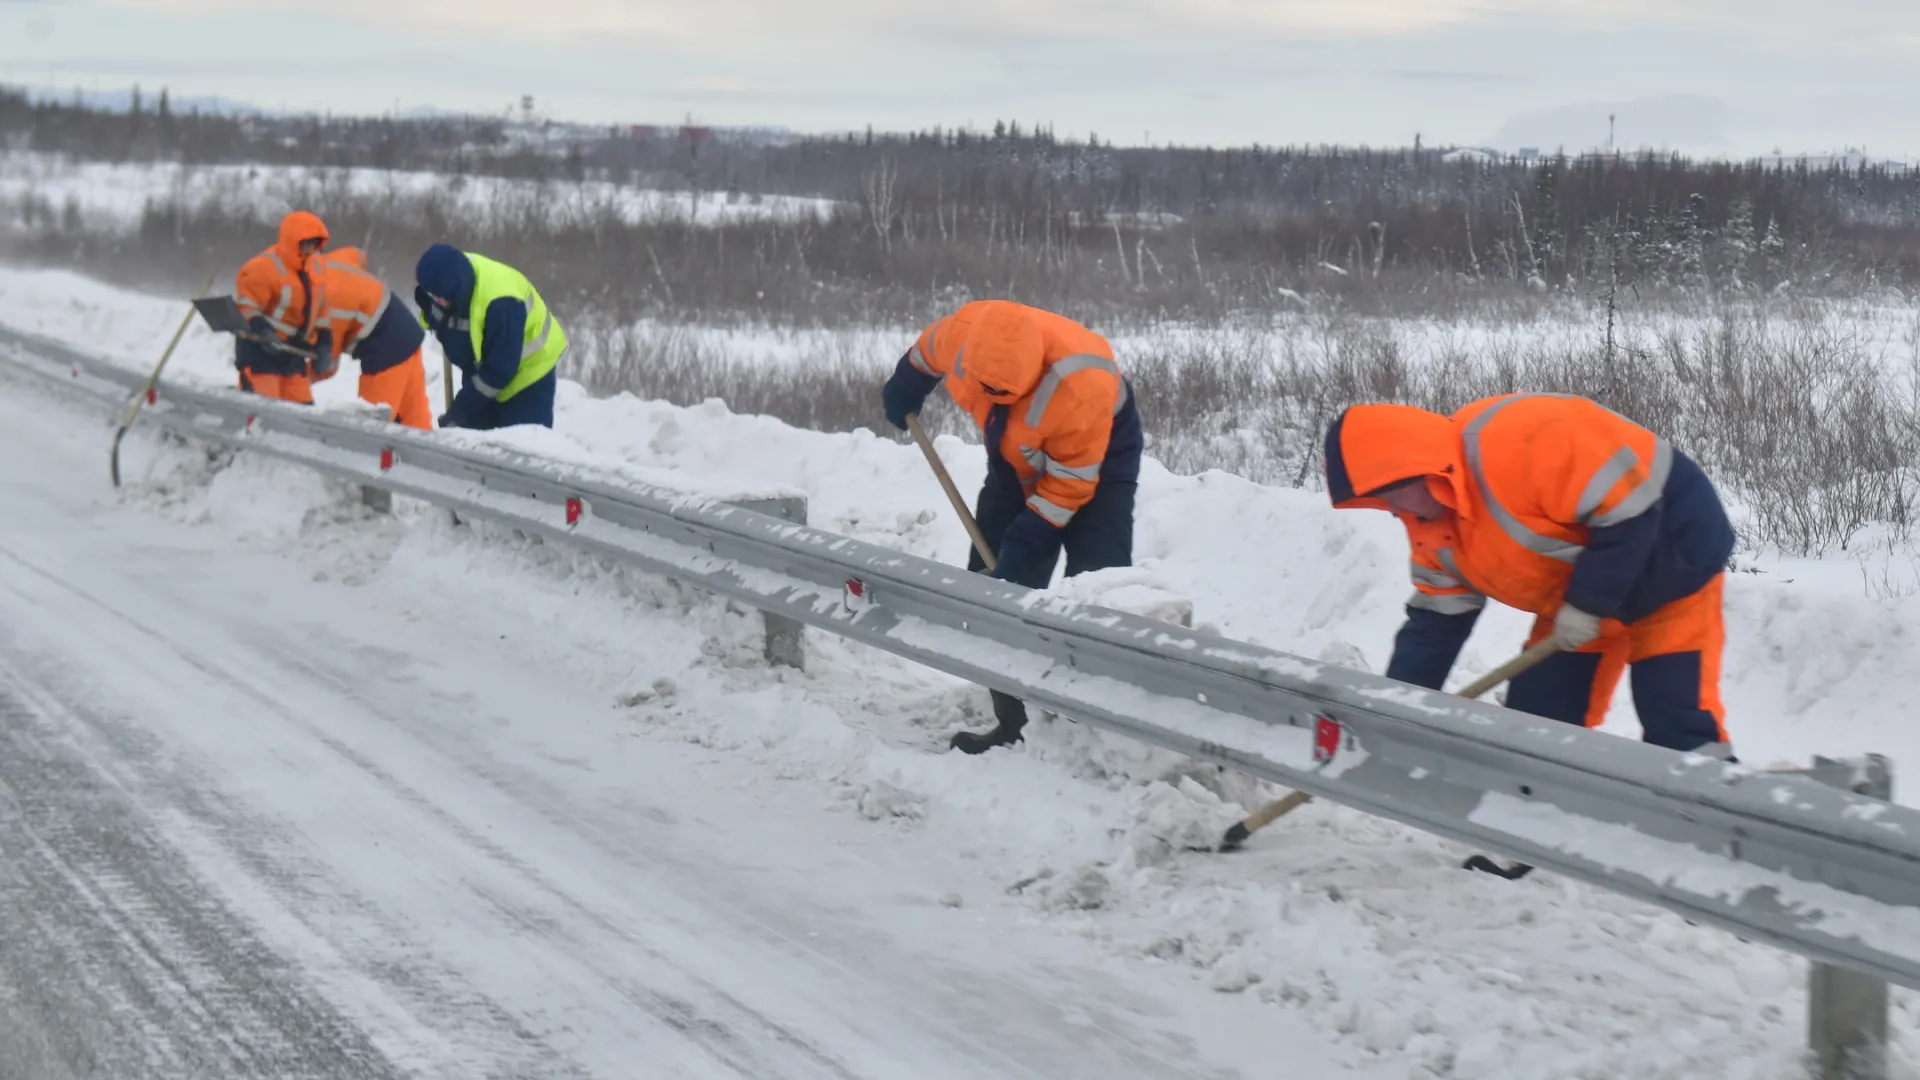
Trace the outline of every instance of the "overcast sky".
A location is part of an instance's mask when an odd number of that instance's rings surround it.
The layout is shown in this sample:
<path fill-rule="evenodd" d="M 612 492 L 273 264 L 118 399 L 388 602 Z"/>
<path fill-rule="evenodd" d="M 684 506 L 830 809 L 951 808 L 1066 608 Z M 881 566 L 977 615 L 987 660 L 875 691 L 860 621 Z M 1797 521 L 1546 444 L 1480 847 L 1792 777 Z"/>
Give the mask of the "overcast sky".
<path fill-rule="evenodd" d="M 1618 111 L 1620 142 L 1711 154 L 1820 153 L 1861 145 L 1877 156 L 1920 157 L 1920 0 L 970 0 L 326 0 L 0 0 L 0 80 L 31 85 L 116 89 L 132 84 L 246 100 L 265 107 L 377 113 L 423 105 L 496 112 L 529 93 L 543 112 L 580 121 L 783 125 L 806 131 L 1049 122 L 1063 135 L 1093 132 L 1118 142 L 1409 144 L 1417 132 L 1430 144 L 1587 148 L 1605 144 L 1608 111 Z"/>

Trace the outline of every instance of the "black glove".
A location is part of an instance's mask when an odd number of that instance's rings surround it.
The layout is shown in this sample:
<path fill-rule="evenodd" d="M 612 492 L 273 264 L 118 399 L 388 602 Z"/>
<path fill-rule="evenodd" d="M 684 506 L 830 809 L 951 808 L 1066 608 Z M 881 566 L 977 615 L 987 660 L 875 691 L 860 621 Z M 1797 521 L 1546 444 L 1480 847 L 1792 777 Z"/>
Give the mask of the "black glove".
<path fill-rule="evenodd" d="M 310 378 L 317 380 L 328 378 L 338 370 L 338 359 L 329 344 L 323 342 L 317 346 L 314 357 L 310 362 Z"/>
<path fill-rule="evenodd" d="M 883 387 L 883 410 L 887 420 L 899 430 L 908 430 L 908 414 L 917 413 L 923 406 L 927 397 L 940 382 L 940 377 L 925 374 L 913 366 L 907 356 L 903 356 L 896 366 L 896 370 Z"/>

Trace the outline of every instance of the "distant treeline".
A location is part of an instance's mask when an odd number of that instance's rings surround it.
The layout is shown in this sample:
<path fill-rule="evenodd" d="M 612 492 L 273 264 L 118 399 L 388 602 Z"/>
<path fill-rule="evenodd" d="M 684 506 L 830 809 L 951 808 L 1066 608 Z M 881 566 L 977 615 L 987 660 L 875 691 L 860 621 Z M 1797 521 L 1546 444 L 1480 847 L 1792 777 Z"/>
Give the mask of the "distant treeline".
<path fill-rule="evenodd" d="M 1532 162 L 1432 149 L 1122 147 L 1001 121 L 989 133 L 949 130 L 742 142 L 702 129 L 531 129 L 490 118 L 412 120 L 178 115 L 161 95 L 117 114 L 0 92 L 0 145 L 91 160 L 358 166 L 560 181 L 603 180 L 662 189 L 817 196 L 840 200 L 845 207 L 801 228 L 745 221 L 696 232 L 681 223 L 578 222 L 562 230 L 521 226 L 435 221 L 457 241 L 522 245 L 539 262 L 568 262 L 585 249 L 620 262 L 623 310 L 754 310 L 789 318 L 821 305 L 918 314 L 958 295 L 1013 295 L 1036 303 L 1172 315 L 1268 310 L 1313 296 L 1418 298 L 1478 291 L 1757 290 L 1788 284 L 1809 291 L 1920 284 L 1920 171 L 1701 161 L 1665 156 L 1559 156 Z M 156 203 L 135 243 L 154 261 L 226 230 L 200 208 Z M 79 223 L 53 212 L 33 230 L 38 253 L 59 258 Z M 334 206 L 333 212 L 366 217 L 413 215 L 387 236 L 423 221 L 421 207 Z"/>

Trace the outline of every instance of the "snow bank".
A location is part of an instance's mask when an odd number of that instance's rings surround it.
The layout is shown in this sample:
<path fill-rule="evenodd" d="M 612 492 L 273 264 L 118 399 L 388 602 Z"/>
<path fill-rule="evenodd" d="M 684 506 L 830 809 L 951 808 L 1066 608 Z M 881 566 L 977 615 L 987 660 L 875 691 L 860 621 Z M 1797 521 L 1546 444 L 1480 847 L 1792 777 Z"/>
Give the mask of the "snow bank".
<path fill-rule="evenodd" d="M 858 645 L 810 632 L 807 672 L 770 669 L 761 661 L 756 613 L 483 525 L 453 526 L 443 513 L 408 503 L 392 519 L 369 518 L 350 491 L 274 463 L 164 445 L 142 430 L 128 445 L 129 499 L 268 549 L 297 552 L 314 573 L 364 591 L 367 604 L 404 611 L 427 604 L 523 637 L 527 651 L 605 693 L 610 715 L 638 737 L 706 746 L 746 793 L 763 783 L 806 784 L 826 801 L 970 870 L 949 906 L 1003 908 L 1103 946 L 1113 959 L 1290 1009 L 1336 1044 L 1354 1071 L 1405 1077 L 1796 1077 L 1804 1030 L 1804 963 L 1547 873 L 1513 883 L 1457 870 L 1464 848 L 1335 806 L 1311 803 L 1235 857 L 1194 853 L 1273 790 L 1041 712 L 1025 744 L 972 759 L 942 751 L 952 731 L 989 724 L 985 692 Z M 1332 512 L 1317 493 L 1260 486 L 1221 472 L 1176 476 L 1149 461 L 1142 479 L 1135 571 L 1061 587 L 1063 595 L 1100 587 L 1142 603 L 1186 598 L 1195 624 L 1312 659 L 1379 670 L 1407 596 L 1405 538 L 1386 514 Z M 1870 599 L 1850 564 L 1772 561 L 1730 579 L 1725 687 L 1735 745 L 1748 762 L 1877 751 L 1912 761 L 1920 652 L 1904 629 L 1920 612 L 1912 597 Z M 543 453 L 680 475 L 701 487 L 774 485 L 806 493 L 813 524 L 945 562 L 963 560 L 967 543 L 915 449 L 903 440 L 799 431 L 713 403 L 685 409 L 623 397 L 596 401 L 563 384 L 557 431 L 534 433 Z M 144 366 L 180 306 L 126 295 L 64 274 L 0 276 L 0 310 L 25 329 L 64 330 L 78 343 Z M 1454 677 L 1456 687 L 1519 650 L 1527 618 L 1498 608 L 1487 613 Z M 181 377 L 226 382 L 226 354 L 203 338 L 176 361 Z M 944 438 L 939 447 L 963 489 L 978 485 L 985 467 L 979 447 Z M 1898 994 L 1896 1064 L 1914 1076 L 1914 1003 Z M 1623 688 L 1607 730 L 1638 735 Z M 351 398 L 351 384 L 335 379 L 323 400 Z M 666 618 L 678 636 L 633 632 Z"/>

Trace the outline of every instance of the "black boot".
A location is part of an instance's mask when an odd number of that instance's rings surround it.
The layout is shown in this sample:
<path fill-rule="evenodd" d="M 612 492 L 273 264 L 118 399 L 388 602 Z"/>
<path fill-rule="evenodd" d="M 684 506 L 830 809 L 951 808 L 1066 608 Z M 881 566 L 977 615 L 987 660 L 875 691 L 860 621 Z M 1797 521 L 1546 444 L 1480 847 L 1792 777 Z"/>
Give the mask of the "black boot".
<path fill-rule="evenodd" d="M 1525 877 L 1535 868 L 1531 865 L 1516 861 L 1509 866 L 1503 867 L 1485 855 L 1475 854 L 1467 859 L 1462 865 L 1463 869 L 1475 870 L 1491 874 L 1509 880 L 1518 880 Z"/>
<path fill-rule="evenodd" d="M 991 748 L 1022 741 L 1022 730 L 1028 720 L 1023 703 L 1018 699 L 997 691 L 990 691 L 997 722 L 996 727 L 985 733 L 963 731 L 955 734 L 950 741 L 950 747 L 971 755 L 977 755 Z"/>

